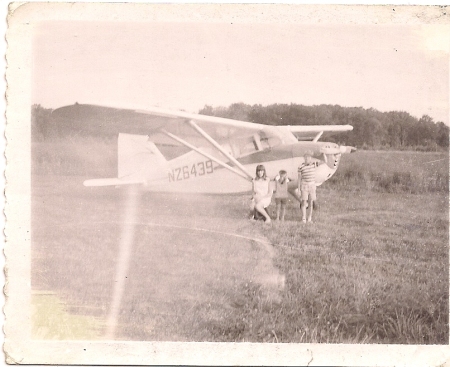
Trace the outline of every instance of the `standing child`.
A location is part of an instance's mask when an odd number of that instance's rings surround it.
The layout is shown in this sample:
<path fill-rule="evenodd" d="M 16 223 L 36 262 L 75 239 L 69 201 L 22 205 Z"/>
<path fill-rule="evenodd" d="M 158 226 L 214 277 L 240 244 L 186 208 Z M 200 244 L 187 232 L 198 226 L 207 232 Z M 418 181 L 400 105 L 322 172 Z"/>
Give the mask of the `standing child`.
<path fill-rule="evenodd" d="M 316 199 L 316 189 L 315 174 L 318 163 L 316 162 L 312 162 L 312 153 L 307 151 L 304 155 L 304 162 L 298 169 L 298 189 L 301 194 L 301 200 L 302 222 L 304 223 L 312 221 L 312 216 L 314 203 Z M 309 212 L 308 219 L 306 219 L 306 212 L 307 204 L 310 209 Z"/>
<path fill-rule="evenodd" d="M 280 170 L 279 175 L 275 177 L 275 191 L 274 195 L 276 203 L 276 220 L 279 221 L 279 220 L 284 221 L 285 215 L 286 204 L 288 199 L 288 186 L 289 180 L 287 176 L 287 172 L 284 170 Z"/>

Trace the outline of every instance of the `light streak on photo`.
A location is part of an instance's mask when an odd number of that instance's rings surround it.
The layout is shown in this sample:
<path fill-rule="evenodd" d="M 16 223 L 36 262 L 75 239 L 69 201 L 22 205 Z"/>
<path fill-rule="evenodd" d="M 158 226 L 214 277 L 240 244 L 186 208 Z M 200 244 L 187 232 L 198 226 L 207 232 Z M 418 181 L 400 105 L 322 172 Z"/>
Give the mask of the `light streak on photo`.
<path fill-rule="evenodd" d="M 130 186 L 126 194 L 126 205 L 125 209 L 122 234 L 120 238 L 119 251 L 117 259 L 116 271 L 114 281 L 114 289 L 113 289 L 111 306 L 107 321 L 107 330 L 105 335 L 106 339 L 114 339 L 122 302 L 123 295 L 127 278 L 131 256 L 132 247 L 134 239 L 136 223 L 136 219 L 137 203 L 139 191 L 135 186 Z"/>

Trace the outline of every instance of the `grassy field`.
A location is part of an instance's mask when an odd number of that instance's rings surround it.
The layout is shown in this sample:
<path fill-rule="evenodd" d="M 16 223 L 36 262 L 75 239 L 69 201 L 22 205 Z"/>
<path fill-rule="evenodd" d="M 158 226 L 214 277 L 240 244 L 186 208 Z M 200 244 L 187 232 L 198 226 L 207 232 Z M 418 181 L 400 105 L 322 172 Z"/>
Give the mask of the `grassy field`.
<path fill-rule="evenodd" d="M 227 308 L 228 295 L 236 293 L 242 284 L 256 282 L 264 287 L 265 297 L 277 298 L 279 271 L 273 266 L 271 254 L 261 236 L 242 216 L 247 214 L 241 202 L 242 197 L 233 197 L 234 202 L 230 210 L 222 211 L 231 199 L 227 197 L 183 196 L 160 195 L 141 193 L 138 203 L 137 216 L 133 221 L 134 234 L 130 264 L 116 338 L 128 340 L 207 340 L 211 336 L 204 330 L 191 331 L 198 320 L 197 306 L 219 308 L 214 310 L 219 315 L 223 307 Z M 33 181 L 32 234 L 32 289 L 41 293 L 47 291 L 54 292 L 65 306 L 65 312 L 91 317 L 104 325 L 89 332 L 98 332 L 98 339 L 104 335 L 106 319 L 110 308 L 120 240 L 124 233 L 124 223 L 131 219 L 123 217 L 128 198 L 128 191 L 111 188 L 87 189 L 81 185 L 82 179 L 77 177 L 34 176 Z M 35 321 L 44 327 L 44 332 L 37 330 L 35 335 L 68 335 L 58 330 L 50 330 L 40 319 Z M 63 329 L 77 329 L 69 322 L 74 320 L 66 314 Z M 234 210 L 240 210 L 237 219 Z"/>
<path fill-rule="evenodd" d="M 448 344 L 448 157 L 441 153 L 418 153 L 358 152 L 343 158 L 342 165 L 335 177 L 318 189 L 319 208 L 312 224 L 301 225 L 298 204 L 292 200 L 288 205 L 285 223 L 274 223 L 270 226 L 248 220 L 248 198 L 243 196 L 171 196 L 146 193 L 140 197 L 132 253 L 130 272 L 119 321 L 117 339 L 134 340 L 288 342 Z M 56 167 L 52 162 L 58 161 L 48 147 L 42 146 L 34 156 L 34 171 L 45 175 L 32 175 L 32 290 L 55 293 L 58 298 L 58 320 L 75 331 L 63 333 L 53 330 L 57 325 L 42 325 L 42 319 L 34 320 L 36 338 L 77 338 L 84 334 L 93 339 L 103 337 L 105 321 L 109 310 L 119 241 L 123 228 L 126 191 L 109 188 L 86 189 L 80 183 L 99 163 L 93 157 L 87 166 L 69 163 L 77 161 L 69 153 Z M 42 300 L 39 296 L 34 302 L 37 308 L 47 301 Z M 86 150 L 75 144 L 73 148 L 86 154 Z M 85 326 L 87 318 L 92 321 L 93 328 Z M 74 176 L 81 166 L 82 177 Z M 113 170 L 106 163 L 101 170 Z M 264 239 L 272 244 L 268 250 Z M 99 152 L 91 150 L 92 157 Z"/>
<path fill-rule="evenodd" d="M 343 156 L 341 165 L 337 174 L 330 179 L 327 185 L 343 190 L 372 191 L 394 193 L 419 193 L 438 192 L 447 193 L 449 189 L 449 158 L 447 152 L 434 152 L 430 153 L 407 151 L 358 151 L 357 153 Z"/>
<path fill-rule="evenodd" d="M 74 175 L 83 176 L 96 175 L 100 177 L 114 177 L 117 173 L 117 139 L 107 139 L 80 137 L 71 137 L 55 139 L 50 142 L 32 142 L 31 150 L 32 156 L 32 174 L 58 176 Z"/>
<path fill-rule="evenodd" d="M 321 204 L 313 225 L 300 225 L 298 207 L 292 203 L 288 207 L 287 222 L 266 226 L 262 223 L 251 223 L 245 219 L 247 212 L 246 204 L 241 197 L 204 197 L 190 196 L 184 199 L 185 210 L 177 210 L 169 197 L 144 196 L 133 251 L 131 273 L 121 314 L 119 338 L 135 340 L 158 340 L 291 342 L 448 343 L 448 224 L 445 198 L 434 194 L 420 195 L 370 193 L 359 197 L 352 194 L 339 195 L 333 190 L 320 190 Z M 48 198 L 39 207 L 33 234 L 32 288 L 55 291 L 64 300 L 68 312 L 105 320 L 110 302 L 117 244 L 121 229 L 119 212 L 122 199 L 99 195 L 89 196 L 67 184 L 71 188 L 72 198 L 60 196 L 58 203 Z M 278 297 L 268 297 L 261 281 L 252 281 L 251 271 L 259 264 L 255 259 L 264 257 L 264 250 L 255 245 L 251 248 L 246 244 L 231 237 L 223 246 L 216 246 L 224 240 L 221 235 L 184 230 L 183 234 L 152 225 L 156 220 L 160 225 L 174 222 L 186 228 L 221 229 L 250 236 L 264 235 L 274 244 L 273 264 L 286 279 L 285 287 L 279 290 Z M 267 266 L 259 270 L 263 273 L 274 272 Z M 182 246 L 172 238 L 182 235 Z M 201 202 L 201 213 L 196 209 Z"/>
<path fill-rule="evenodd" d="M 378 194 L 374 193 L 359 195 L 349 194 L 339 195 L 333 190 L 320 192 L 321 207 L 314 224 L 303 226 L 292 222 L 273 228 L 261 227 L 277 250 L 276 265 L 286 276 L 287 287 L 283 294 L 283 302 L 265 309 L 258 304 L 258 290 L 254 289 L 247 293 L 246 308 L 235 313 L 237 321 L 243 316 L 257 315 L 250 325 L 260 325 L 256 328 L 247 325 L 244 329 L 242 336 L 254 340 L 265 340 L 263 336 L 272 341 L 299 342 L 340 342 L 439 344 L 448 344 L 448 199 L 437 195 Z M 291 208 L 292 216 L 298 215 L 295 208 Z"/>

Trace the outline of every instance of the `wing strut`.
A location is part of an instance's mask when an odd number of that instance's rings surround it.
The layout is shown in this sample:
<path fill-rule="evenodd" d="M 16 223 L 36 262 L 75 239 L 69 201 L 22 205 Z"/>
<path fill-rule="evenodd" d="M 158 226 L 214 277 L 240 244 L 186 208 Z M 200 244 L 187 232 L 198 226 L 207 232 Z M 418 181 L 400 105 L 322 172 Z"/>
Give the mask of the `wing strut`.
<path fill-rule="evenodd" d="M 312 141 L 313 142 L 317 142 L 322 135 L 323 133 L 323 131 L 320 131 L 314 138 Z"/>
<path fill-rule="evenodd" d="M 181 138 L 178 137 L 173 134 L 170 133 L 163 129 L 161 129 L 162 132 L 171 138 L 175 140 L 189 148 L 195 151 L 209 159 L 217 163 L 223 167 L 229 170 L 243 178 L 248 180 L 251 181 L 247 176 L 245 176 L 239 171 L 230 166 L 214 157 L 191 144 Z"/>
<path fill-rule="evenodd" d="M 203 130 L 193 121 L 189 120 L 189 124 L 196 130 L 207 140 L 218 150 L 237 166 L 250 180 L 253 180 L 253 176 L 247 171 L 243 165 L 239 163 L 236 159 L 223 149 L 223 147 L 221 146 L 211 137 Z"/>

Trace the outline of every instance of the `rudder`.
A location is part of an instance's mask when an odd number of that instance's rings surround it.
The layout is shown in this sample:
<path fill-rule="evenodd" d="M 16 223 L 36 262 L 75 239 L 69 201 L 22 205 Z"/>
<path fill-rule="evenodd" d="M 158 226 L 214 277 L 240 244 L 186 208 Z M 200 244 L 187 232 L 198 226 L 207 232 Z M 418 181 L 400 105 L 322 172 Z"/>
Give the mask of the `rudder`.
<path fill-rule="evenodd" d="M 120 133 L 118 137 L 118 178 L 123 179 L 141 179 L 145 181 L 155 179 L 159 179 L 167 175 L 167 161 L 154 143 L 149 140 L 149 136 Z"/>

